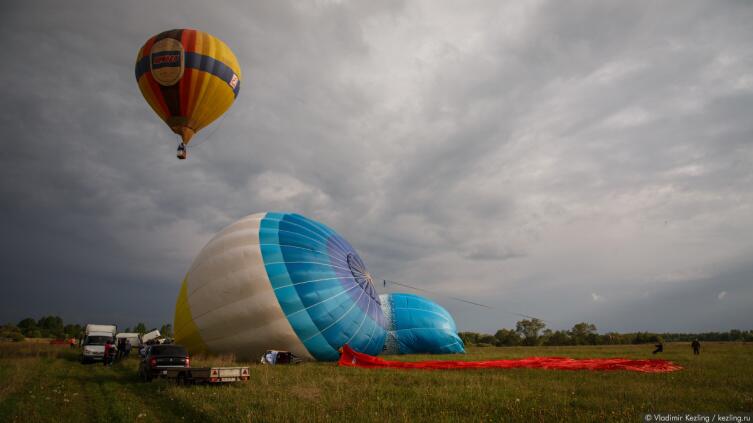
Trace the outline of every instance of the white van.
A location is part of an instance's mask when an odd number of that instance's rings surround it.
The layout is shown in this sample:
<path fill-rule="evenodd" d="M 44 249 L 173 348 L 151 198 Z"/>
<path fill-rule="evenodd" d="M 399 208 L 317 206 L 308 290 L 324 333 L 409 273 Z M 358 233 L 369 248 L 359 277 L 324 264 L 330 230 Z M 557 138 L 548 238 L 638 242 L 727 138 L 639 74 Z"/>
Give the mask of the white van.
<path fill-rule="evenodd" d="M 104 346 L 107 341 L 114 342 L 114 337 L 117 331 L 116 325 L 87 324 L 85 330 L 85 337 L 82 344 L 82 351 L 81 362 L 84 363 L 95 361 L 102 360 L 104 355 Z"/>
<path fill-rule="evenodd" d="M 123 338 L 129 341 L 130 344 L 133 349 L 136 350 L 140 347 L 141 343 L 140 337 L 138 333 L 119 333 L 115 335 L 116 340 L 115 342 L 118 346 L 118 342 Z"/>

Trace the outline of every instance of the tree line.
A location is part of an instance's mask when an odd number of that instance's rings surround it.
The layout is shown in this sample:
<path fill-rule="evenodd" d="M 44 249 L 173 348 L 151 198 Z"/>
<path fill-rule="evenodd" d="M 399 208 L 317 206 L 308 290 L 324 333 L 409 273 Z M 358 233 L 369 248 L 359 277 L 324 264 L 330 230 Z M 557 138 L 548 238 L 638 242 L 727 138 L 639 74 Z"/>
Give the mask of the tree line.
<path fill-rule="evenodd" d="M 514 329 L 498 329 L 494 335 L 474 332 L 459 332 L 459 336 L 467 346 L 531 346 L 605 345 L 618 344 L 638 344 L 664 342 L 689 342 L 695 339 L 702 341 L 738 341 L 753 342 L 753 330 L 732 330 L 725 332 L 684 333 L 657 333 L 643 332 L 623 333 L 611 332 L 599 334 L 595 325 L 591 323 L 583 322 L 575 324 L 570 330 L 555 330 L 548 329 L 543 321 L 534 318 L 518 321 Z"/>
<path fill-rule="evenodd" d="M 543 346 L 634 344 L 664 342 L 689 342 L 695 339 L 702 341 L 738 341 L 753 342 L 753 330 L 739 330 L 735 329 L 725 332 L 685 333 L 655 333 L 645 332 L 623 333 L 611 332 L 599 334 L 594 324 L 583 322 L 575 324 L 570 330 L 560 330 L 554 331 L 546 327 L 544 321 L 535 318 L 517 321 L 515 329 L 498 329 L 494 335 L 474 332 L 462 332 L 458 334 L 465 344 L 471 346 Z M 79 338 L 84 335 L 85 325 L 64 323 L 63 319 L 58 316 L 44 316 L 37 320 L 26 318 L 15 324 L 0 325 L 0 339 L 9 339 L 20 342 L 26 338 L 54 338 L 58 339 Z M 143 334 L 154 330 L 157 328 L 148 329 L 144 322 L 140 322 L 132 328 L 128 327 L 122 332 L 132 332 Z M 163 336 L 173 337 L 173 330 L 171 324 L 164 324 L 158 329 Z"/>
<path fill-rule="evenodd" d="M 21 341 L 27 338 L 53 338 L 58 339 L 79 338 L 84 337 L 85 325 L 77 324 L 65 324 L 62 318 L 58 316 L 44 316 L 39 319 L 27 318 L 23 319 L 16 324 L 7 324 L 0 327 L 0 339 L 10 339 L 14 341 Z M 140 322 L 132 328 L 129 327 L 122 331 L 143 334 L 157 329 L 158 328 L 147 329 L 146 323 Z M 173 336 L 172 324 L 164 324 L 158 329 L 163 336 L 169 337 Z"/>

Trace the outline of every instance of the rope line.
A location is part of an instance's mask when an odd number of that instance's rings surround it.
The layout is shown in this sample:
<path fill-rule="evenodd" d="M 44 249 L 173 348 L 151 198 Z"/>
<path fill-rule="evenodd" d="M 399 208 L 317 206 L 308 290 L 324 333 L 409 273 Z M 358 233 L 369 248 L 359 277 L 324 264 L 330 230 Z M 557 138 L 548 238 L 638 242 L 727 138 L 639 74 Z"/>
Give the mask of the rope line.
<path fill-rule="evenodd" d="M 196 150 L 210 140 L 213 136 L 222 126 L 225 120 L 227 114 L 223 114 L 219 119 L 219 120 L 212 130 L 207 136 L 202 139 L 200 139 L 193 143 L 189 143 L 187 146 L 188 151 Z"/>
<path fill-rule="evenodd" d="M 395 285 L 440 296 L 457 301 L 492 310 L 498 310 L 507 313 L 530 319 L 536 319 L 546 323 L 546 320 L 536 317 L 521 313 L 506 310 L 491 306 L 468 300 L 452 296 L 450 296 L 434 291 L 414 286 L 404 283 L 384 279 L 383 281 L 385 288 L 387 283 Z"/>

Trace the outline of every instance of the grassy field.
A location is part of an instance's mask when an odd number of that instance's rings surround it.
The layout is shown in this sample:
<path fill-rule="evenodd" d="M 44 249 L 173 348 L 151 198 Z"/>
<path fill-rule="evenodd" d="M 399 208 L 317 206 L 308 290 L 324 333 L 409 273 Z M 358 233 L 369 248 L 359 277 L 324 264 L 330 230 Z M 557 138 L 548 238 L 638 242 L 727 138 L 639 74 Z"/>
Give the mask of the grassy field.
<path fill-rule="evenodd" d="M 369 370 L 337 367 L 334 363 L 308 363 L 295 366 L 271 367 L 251 364 L 251 382 L 229 386 L 177 386 L 163 380 L 148 384 L 138 381 L 136 359 L 127 360 L 107 369 L 100 365 L 80 365 L 76 350 L 34 343 L 1 343 L 0 348 L 0 422 L 73 421 L 147 422 L 200 421 L 291 421 L 298 422 L 427 421 L 436 422 L 477 421 L 641 421 L 643 415 L 650 412 L 725 412 L 753 410 L 753 345 L 736 343 L 704 343 L 701 356 L 694 357 L 688 344 L 667 344 L 661 358 L 671 360 L 683 366 L 685 370 L 664 374 L 646 374 L 627 372 L 553 371 L 532 369 L 454 371 L 429 371 Z M 417 360 L 430 358 L 475 360 L 544 356 L 649 358 L 652 345 L 622 346 L 471 348 L 465 356 L 405 356 L 402 360 Z M 195 359 L 191 365 L 228 364 L 229 358 Z"/>

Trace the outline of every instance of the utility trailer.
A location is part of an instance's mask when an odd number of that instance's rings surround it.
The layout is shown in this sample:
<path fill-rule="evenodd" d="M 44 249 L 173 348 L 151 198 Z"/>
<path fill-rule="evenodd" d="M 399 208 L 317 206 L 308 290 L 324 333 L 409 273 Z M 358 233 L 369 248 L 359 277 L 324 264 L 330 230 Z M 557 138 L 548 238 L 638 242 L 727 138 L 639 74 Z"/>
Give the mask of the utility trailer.
<path fill-rule="evenodd" d="M 158 373 L 160 377 L 174 380 L 179 383 L 191 384 L 200 383 L 229 383 L 249 380 L 249 367 L 216 367 L 188 368 L 175 367 L 161 369 Z"/>

